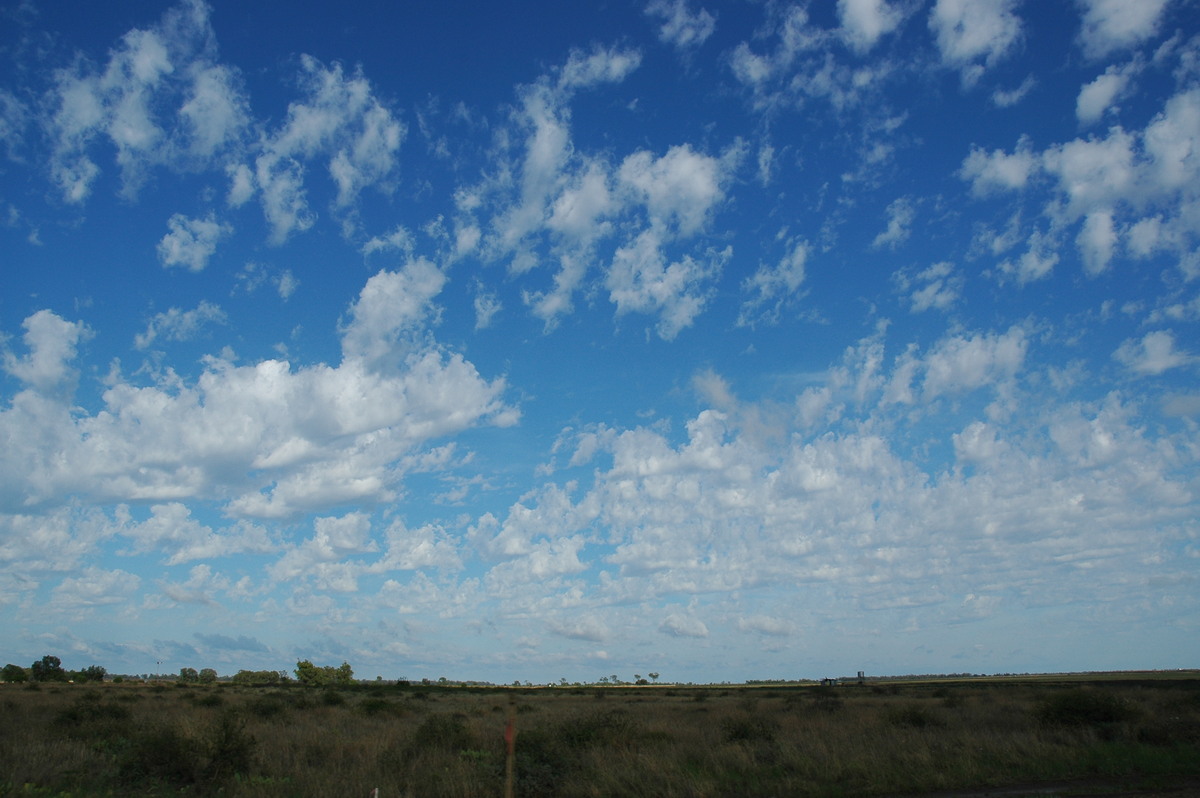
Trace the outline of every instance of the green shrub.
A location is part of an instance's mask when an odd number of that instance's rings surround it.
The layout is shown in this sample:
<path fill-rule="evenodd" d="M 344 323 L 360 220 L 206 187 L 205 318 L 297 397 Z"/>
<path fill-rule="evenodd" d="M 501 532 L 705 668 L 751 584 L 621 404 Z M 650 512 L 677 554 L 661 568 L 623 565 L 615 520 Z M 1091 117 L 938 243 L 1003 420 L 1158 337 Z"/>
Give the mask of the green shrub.
<path fill-rule="evenodd" d="M 252 769 L 257 741 L 247 730 L 244 718 L 231 711 L 222 712 L 218 721 L 210 730 L 204 742 L 208 761 L 204 771 L 205 779 L 212 781 L 221 781 L 234 776 L 248 774 Z"/>
<path fill-rule="evenodd" d="M 1058 692 L 1041 700 L 1035 709 L 1035 716 L 1040 723 L 1050 726 L 1075 727 L 1102 727 L 1134 720 L 1138 713 L 1132 705 L 1120 697 L 1109 692 L 1081 688 Z"/>
<path fill-rule="evenodd" d="M 357 705 L 357 709 L 367 715 L 372 716 L 386 714 L 399 714 L 399 709 L 398 705 L 384 698 L 376 697 L 369 697 L 364 699 Z"/>
<path fill-rule="evenodd" d="M 247 711 L 260 718 L 269 719 L 284 714 L 288 709 L 287 705 L 278 697 L 273 695 L 268 695 L 257 698 L 247 703 L 246 706 Z"/>
<path fill-rule="evenodd" d="M 176 786 L 191 784 L 195 781 L 202 763 L 202 755 L 194 743 L 172 727 L 141 728 L 124 740 L 117 757 L 117 766 L 121 779 L 126 783 L 163 782 Z"/>
<path fill-rule="evenodd" d="M 939 727 L 945 725 L 939 717 L 924 707 L 913 705 L 890 708 L 885 715 L 886 722 L 893 726 L 911 728 L 920 728 Z"/>
<path fill-rule="evenodd" d="M 596 745 L 603 745 L 624 747 L 628 745 L 638 736 L 638 727 L 636 721 L 625 709 L 613 709 L 566 721 L 559 727 L 557 735 L 563 745 L 572 748 L 584 748 Z"/>
<path fill-rule="evenodd" d="M 415 730 L 409 751 L 433 750 L 455 753 L 477 747 L 476 741 L 465 723 L 465 718 L 456 712 L 455 714 L 434 714 L 427 717 Z"/>
<path fill-rule="evenodd" d="M 769 743 L 775 741 L 778 728 L 776 723 L 761 715 L 744 714 L 723 719 L 721 725 L 723 736 L 726 742 L 735 743 Z"/>

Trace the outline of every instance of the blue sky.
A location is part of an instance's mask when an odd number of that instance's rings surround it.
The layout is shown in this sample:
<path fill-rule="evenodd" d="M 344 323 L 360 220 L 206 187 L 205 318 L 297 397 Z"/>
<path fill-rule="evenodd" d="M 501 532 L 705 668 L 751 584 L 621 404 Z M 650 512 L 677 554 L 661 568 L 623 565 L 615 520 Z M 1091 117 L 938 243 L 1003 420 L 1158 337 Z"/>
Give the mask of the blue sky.
<path fill-rule="evenodd" d="M 352 664 L 359 676 L 550 681 L 660 673 L 664 680 L 711 681 L 875 673 L 1062 671 L 1196 666 L 1200 559 L 1200 19 L 1191 0 L 935 0 L 474 4 L 192 2 L 166 4 L 7 3 L 0 7 L 0 657 L 23 665 L 52 652 L 71 668 L 100 663 L 111 671 L 291 669 L 297 659 Z"/>

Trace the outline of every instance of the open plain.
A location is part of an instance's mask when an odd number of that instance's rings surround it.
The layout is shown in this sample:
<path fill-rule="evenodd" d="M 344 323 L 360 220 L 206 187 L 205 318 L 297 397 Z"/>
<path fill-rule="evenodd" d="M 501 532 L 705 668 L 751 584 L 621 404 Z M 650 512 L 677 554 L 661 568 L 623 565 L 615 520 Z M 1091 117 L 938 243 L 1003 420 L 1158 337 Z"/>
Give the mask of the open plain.
<path fill-rule="evenodd" d="M 515 728 L 514 796 L 847 796 L 1187 795 L 1200 783 L 1200 673 L 871 681 L 864 684 L 678 685 L 528 688 L 368 684 L 333 690 L 288 685 L 265 688 L 180 683 L 2 686 L 0 696 L 0 796 L 238 795 L 242 796 L 408 796 L 424 798 L 504 795 L 507 764 L 505 729 Z"/>

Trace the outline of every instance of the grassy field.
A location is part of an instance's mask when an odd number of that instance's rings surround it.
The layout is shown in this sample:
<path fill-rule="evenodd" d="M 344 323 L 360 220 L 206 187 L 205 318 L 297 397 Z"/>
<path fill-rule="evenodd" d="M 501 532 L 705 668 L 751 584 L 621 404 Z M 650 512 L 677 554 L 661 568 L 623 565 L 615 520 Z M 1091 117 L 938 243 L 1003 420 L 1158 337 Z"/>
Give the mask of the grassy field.
<path fill-rule="evenodd" d="M 93 685 L 0 685 L 0 796 L 193 795 L 262 796 L 369 796 L 376 787 L 380 797 L 503 796 L 506 760 L 504 730 L 510 716 L 517 728 L 515 796 L 886 796 L 1081 780 L 1126 788 L 1194 782 L 1200 775 L 1200 678 L 1165 679 L 1146 675 L 909 681 L 838 686 L 548 688 L 544 689 L 362 686 L 331 691 L 304 688 L 111 684 Z"/>

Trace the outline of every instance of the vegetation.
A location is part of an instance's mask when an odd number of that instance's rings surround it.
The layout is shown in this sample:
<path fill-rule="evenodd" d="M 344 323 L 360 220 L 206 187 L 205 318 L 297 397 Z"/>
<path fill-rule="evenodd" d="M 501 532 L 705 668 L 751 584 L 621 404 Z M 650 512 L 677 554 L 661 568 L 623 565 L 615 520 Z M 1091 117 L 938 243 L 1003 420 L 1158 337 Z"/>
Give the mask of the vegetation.
<path fill-rule="evenodd" d="M 157 795 L 292 796 L 367 795 L 377 787 L 381 796 L 494 796 L 502 793 L 505 775 L 505 726 L 516 719 L 516 796 L 756 796 L 912 795 L 951 790 L 995 790 L 1014 785 L 1079 782 L 1108 789 L 1200 784 L 1200 679 L 953 680 L 874 683 L 833 687 L 787 685 L 697 687 L 674 685 L 539 688 L 465 687 L 447 683 L 322 685 L 317 691 L 275 674 L 276 684 L 258 687 L 184 680 L 160 683 L 6 685 L 0 689 L 0 796 L 76 796 Z"/>

